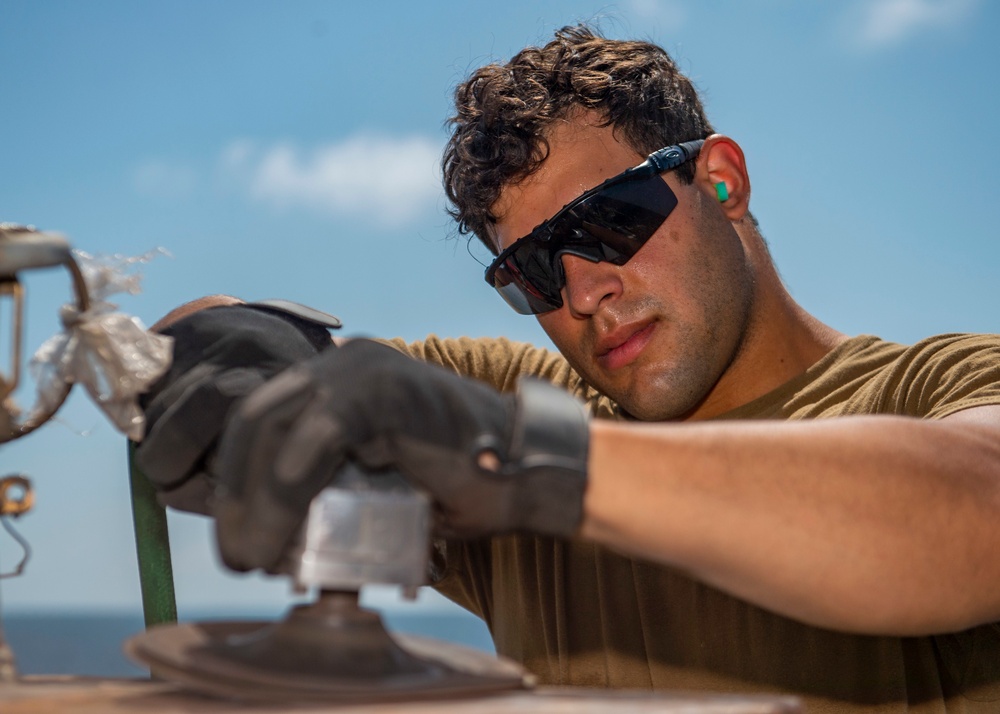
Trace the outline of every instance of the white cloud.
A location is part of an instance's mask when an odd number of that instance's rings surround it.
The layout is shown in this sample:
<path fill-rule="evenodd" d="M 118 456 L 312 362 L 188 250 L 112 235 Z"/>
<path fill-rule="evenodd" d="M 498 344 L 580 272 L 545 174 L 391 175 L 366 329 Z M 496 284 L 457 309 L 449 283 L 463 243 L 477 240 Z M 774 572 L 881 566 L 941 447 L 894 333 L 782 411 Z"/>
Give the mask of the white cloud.
<path fill-rule="evenodd" d="M 246 140 L 235 141 L 223 150 L 220 160 L 225 174 L 244 188 L 252 198 L 282 209 L 305 208 L 337 216 L 360 215 L 386 226 L 400 225 L 437 206 L 441 192 L 439 170 L 441 147 L 429 139 L 417 136 L 400 138 L 371 135 L 358 135 L 340 142 L 304 149 L 290 142 L 261 146 Z"/>
<path fill-rule="evenodd" d="M 623 6 L 627 13 L 642 21 L 658 21 L 664 24 L 663 30 L 676 31 L 682 27 L 686 19 L 686 12 L 682 3 L 678 0 L 628 0 Z"/>
<path fill-rule="evenodd" d="M 872 0 L 857 7 L 857 21 L 854 42 L 863 49 L 878 49 L 898 45 L 925 31 L 956 27 L 971 17 L 980 0 Z"/>

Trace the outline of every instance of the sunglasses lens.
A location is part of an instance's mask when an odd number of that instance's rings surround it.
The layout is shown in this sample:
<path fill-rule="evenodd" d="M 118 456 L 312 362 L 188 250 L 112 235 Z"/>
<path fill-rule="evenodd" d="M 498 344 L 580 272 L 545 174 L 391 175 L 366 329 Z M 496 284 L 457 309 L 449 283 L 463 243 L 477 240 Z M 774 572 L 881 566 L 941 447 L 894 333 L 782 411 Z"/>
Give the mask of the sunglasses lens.
<path fill-rule="evenodd" d="M 538 244 L 525 243 L 523 248 L 514 252 L 502 263 L 498 265 L 493 275 L 494 287 L 515 311 L 522 314 L 538 314 L 561 307 L 561 278 L 552 274 L 554 270 L 561 274 L 552 263 L 552 256 L 547 247 Z"/>
<path fill-rule="evenodd" d="M 677 197 L 658 174 L 648 178 L 615 184 L 582 200 L 569 208 L 548 225 L 547 240 L 530 236 L 518 242 L 518 246 L 493 271 L 493 285 L 507 302 L 520 314 L 538 314 L 562 307 L 561 290 L 565 282 L 560 259 L 564 252 L 597 262 L 606 261 L 618 265 L 626 263 L 651 237 L 677 205 Z"/>
<path fill-rule="evenodd" d="M 663 223 L 677 204 L 676 195 L 658 175 L 645 180 L 619 184 L 589 198 L 566 214 L 561 226 L 563 251 L 620 265 L 633 257 Z"/>

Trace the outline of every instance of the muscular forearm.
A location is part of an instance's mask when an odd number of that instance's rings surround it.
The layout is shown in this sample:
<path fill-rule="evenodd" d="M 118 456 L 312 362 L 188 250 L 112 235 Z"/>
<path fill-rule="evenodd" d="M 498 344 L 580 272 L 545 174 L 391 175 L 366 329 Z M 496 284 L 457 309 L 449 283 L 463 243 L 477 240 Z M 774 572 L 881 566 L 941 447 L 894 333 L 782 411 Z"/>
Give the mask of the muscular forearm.
<path fill-rule="evenodd" d="M 815 625 L 878 634 L 917 634 L 956 630 L 1000 618 L 1000 438 L 994 423 L 995 407 L 967 411 L 937 422 L 895 417 L 861 417 L 798 423 L 755 422 L 677 425 L 628 425 L 600 421 L 592 424 L 591 464 L 582 535 L 618 549 L 679 567 L 696 577 L 757 604 Z"/>

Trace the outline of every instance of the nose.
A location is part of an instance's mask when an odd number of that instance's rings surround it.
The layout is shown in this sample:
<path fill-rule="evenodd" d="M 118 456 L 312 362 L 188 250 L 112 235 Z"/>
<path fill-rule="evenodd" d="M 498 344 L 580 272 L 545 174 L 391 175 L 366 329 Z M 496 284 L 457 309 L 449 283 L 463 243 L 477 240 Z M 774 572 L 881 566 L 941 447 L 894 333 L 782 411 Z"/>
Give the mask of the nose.
<path fill-rule="evenodd" d="M 594 262 L 575 255 L 563 254 L 561 259 L 565 276 L 565 285 L 563 289 L 564 302 L 574 316 L 585 316 L 595 314 L 603 301 L 614 298 L 622 293 L 623 286 L 619 267 L 605 261 Z"/>

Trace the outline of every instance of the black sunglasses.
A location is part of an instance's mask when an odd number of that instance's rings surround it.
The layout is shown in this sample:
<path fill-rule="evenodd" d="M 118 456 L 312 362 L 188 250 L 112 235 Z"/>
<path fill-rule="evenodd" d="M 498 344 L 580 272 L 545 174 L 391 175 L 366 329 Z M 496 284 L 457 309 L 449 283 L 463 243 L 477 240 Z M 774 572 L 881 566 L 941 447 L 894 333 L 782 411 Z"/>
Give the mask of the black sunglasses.
<path fill-rule="evenodd" d="M 486 270 L 485 278 L 514 310 L 521 314 L 539 314 L 563 307 L 561 291 L 565 284 L 561 255 L 570 254 L 595 262 L 606 261 L 621 266 L 635 255 L 663 223 L 677 205 L 677 197 L 660 175 L 695 158 L 704 144 L 702 139 L 664 148 L 650 154 L 643 163 L 612 177 L 573 200 L 553 216 L 502 251 Z"/>

